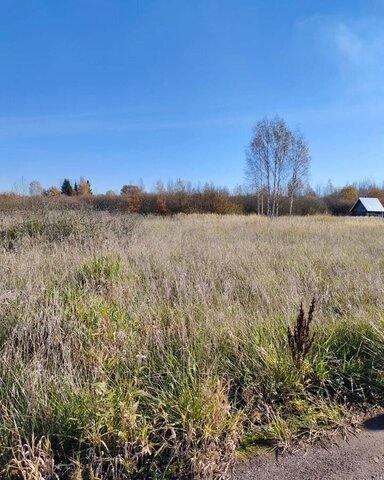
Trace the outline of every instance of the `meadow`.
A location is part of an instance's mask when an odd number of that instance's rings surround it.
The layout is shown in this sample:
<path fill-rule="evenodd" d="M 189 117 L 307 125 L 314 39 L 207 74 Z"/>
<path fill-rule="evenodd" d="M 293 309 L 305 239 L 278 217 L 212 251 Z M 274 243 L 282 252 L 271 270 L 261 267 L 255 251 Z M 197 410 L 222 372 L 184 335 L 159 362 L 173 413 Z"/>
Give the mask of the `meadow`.
<path fill-rule="evenodd" d="M 236 459 L 261 448 L 281 449 L 301 441 L 312 441 L 329 431 L 347 428 L 356 413 L 384 404 L 384 219 L 319 216 L 269 219 L 256 216 L 180 215 L 172 217 L 148 217 L 100 212 L 69 212 L 15 213 L 3 215 L 0 224 L 0 460 L 1 478 L 42 479 L 228 478 Z M 317 300 L 313 323 L 314 342 L 299 368 L 292 359 L 286 328 L 294 325 L 302 300 L 306 311 L 314 295 Z"/>

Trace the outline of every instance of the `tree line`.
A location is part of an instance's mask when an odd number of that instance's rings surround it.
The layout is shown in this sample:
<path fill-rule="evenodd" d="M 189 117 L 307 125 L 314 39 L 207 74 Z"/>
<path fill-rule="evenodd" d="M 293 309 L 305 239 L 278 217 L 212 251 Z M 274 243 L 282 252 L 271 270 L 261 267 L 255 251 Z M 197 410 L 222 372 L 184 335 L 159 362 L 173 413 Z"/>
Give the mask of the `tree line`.
<path fill-rule="evenodd" d="M 73 185 L 69 179 L 65 178 L 62 183 L 61 188 L 53 185 L 47 189 L 44 189 L 41 184 L 39 180 L 33 180 L 29 185 L 29 192 L 30 196 L 38 196 L 42 195 L 47 196 L 56 196 L 60 195 L 73 196 L 85 196 L 93 194 L 89 180 L 87 180 L 81 176 L 79 182 L 75 181 Z"/>
<path fill-rule="evenodd" d="M 368 196 L 377 197 L 384 203 L 384 188 L 367 181 L 336 188 L 329 182 L 325 189 L 315 191 L 309 184 L 309 173 L 311 158 L 308 144 L 303 134 L 298 130 L 292 130 L 281 117 L 277 116 L 271 119 L 265 118 L 255 124 L 250 142 L 246 150 L 245 174 L 246 184 L 231 191 L 208 183 L 201 187 L 195 187 L 180 179 L 165 186 L 161 181 L 157 182 L 153 191 L 147 192 L 142 185 L 125 184 L 121 187 L 120 192 L 108 191 L 103 195 L 94 195 L 89 180 L 83 177 L 73 183 L 66 177 L 60 186 L 54 186 L 44 189 L 38 180 L 33 180 L 29 186 L 29 193 L 35 204 L 39 198 L 40 203 L 68 208 L 91 208 L 100 210 L 121 211 L 133 213 L 166 215 L 179 213 L 256 214 L 272 217 L 283 215 L 304 215 L 320 213 L 328 213 L 336 215 L 347 214 L 359 196 Z M 21 196 L 3 194 L 0 198 L 0 206 L 23 204 Z"/>
<path fill-rule="evenodd" d="M 154 191 L 146 191 L 141 186 L 128 184 L 122 186 L 120 192 L 110 192 L 100 195 L 93 194 L 91 188 L 84 190 L 78 188 L 76 192 L 74 183 L 71 189 L 65 188 L 63 193 L 57 186 L 53 194 L 51 188 L 28 196 L 13 193 L 0 195 L 0 211 L 32 209 L 86 209 L 143 214 L 170 215 L 181 213 L 251 214 L 261 214 L 261 194 L 244 187 L 239 187 L 233 191 L 210 184 L 199 187 L 194 187 L 180 179 L 164 187 L 163 182 L 158 182 Z M 366 196 L 377 197 L 384 203 L 384 188 L 368 182 L 361 182 L 353 185 L 348 185 L 342 188 L 337 188 L 329 184 L 324 189 L 316 191 L 307 184 L 295 195 L 293 204 L 290 190 L 282 192 L 278 200 L 279 204 L 278 215 L 304 215 L 323 214 L 346 215 L 359 196 Z M 267 192 L 264 192 L 264 214 L 266 214 Z"/>

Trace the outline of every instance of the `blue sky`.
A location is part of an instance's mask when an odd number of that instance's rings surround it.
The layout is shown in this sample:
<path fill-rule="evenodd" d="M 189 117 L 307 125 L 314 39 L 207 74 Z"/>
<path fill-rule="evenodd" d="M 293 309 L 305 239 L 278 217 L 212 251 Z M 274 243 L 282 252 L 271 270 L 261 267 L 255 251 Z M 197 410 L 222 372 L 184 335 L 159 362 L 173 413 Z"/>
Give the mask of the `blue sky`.
<path fill-rule="evenodd" d="M 0 190 L 10 190 L 23 176 L 26 182 L 36 178 L 45 186 L 59 183 L 65 176 L 74 179 L 82 175 L 89 178 L 96 192 L 120 188 L 124 183 L 142 181 L 149 190 L 158 178 L 165 182 L 180 177 L 193 183 L 209 181 L 231 187 L 244 181 L 244 149 L 249 141 L 253 124 L 263 116 L 282 115 L 292 127 L 300 127 L 309 142 L 312 156 L 311 184 L 325 184 L 330 178 L 335 185 L 366 178 L 382 183 L 384 177 L 384 0 L 267 0 L 0 0 Z"/>

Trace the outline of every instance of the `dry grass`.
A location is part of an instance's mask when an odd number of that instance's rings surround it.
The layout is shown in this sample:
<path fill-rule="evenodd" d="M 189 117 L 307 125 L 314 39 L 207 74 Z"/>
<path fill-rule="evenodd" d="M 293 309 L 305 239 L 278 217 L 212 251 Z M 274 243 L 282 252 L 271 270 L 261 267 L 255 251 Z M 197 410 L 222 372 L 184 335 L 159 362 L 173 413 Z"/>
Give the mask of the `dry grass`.
<path fill-rule="evenodd" d="M 0 456 L 4 477 L 39 479 L 61 478 L 90 479 L 226 477 L 235 458 L 235 452 L 259 445 L 281 448 L 295 440 L 341 424 L 351 410 L 382 403 L 384 380 L 384 222 L 380 219 L 318 217 L 269 220 L 257 217 L 181 216 L 170 218 L 142 218 L 119 215 L 50 212 L 43 217 L 4 216 L 0 234 L 0 349 Z M 309 302 L 313 295 L 317 297 L 316 339 L 301 369 L 293 369 L 285 331 L 295 318 L 301 301 Z"/>

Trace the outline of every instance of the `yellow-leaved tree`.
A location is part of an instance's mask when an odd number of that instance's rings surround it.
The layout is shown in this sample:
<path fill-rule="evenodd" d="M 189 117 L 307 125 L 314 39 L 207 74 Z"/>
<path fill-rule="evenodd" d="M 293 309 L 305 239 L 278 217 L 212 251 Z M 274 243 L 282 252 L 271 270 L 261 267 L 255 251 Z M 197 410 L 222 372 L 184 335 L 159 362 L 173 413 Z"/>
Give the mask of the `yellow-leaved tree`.
<path fill-rule="evenodd" d="M 356 188 L 352 185 L 348 185 L 346 186 L 340 190 L 339 195 L 340 199 L 348 201 L 353 201 L 357 200 L 358 196 L 358 192 Z"/>
<path fill-rule="evenodd" d="M 84 196 L 91 195 L 92 195 L 92 191 L 90 186 L 90 182 L 83 177 L 80 177 L 80 180 L 77 189 L 78 195 Z"/>

